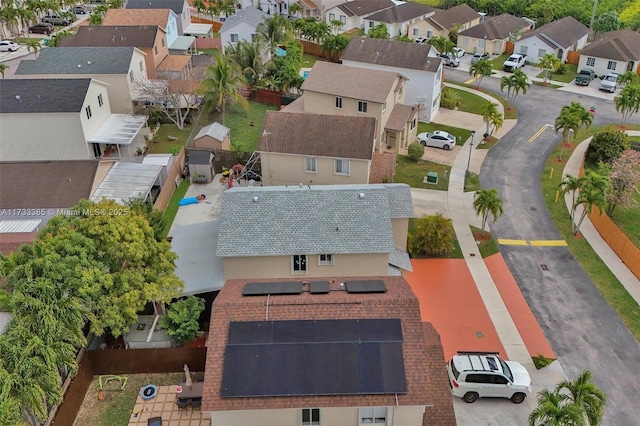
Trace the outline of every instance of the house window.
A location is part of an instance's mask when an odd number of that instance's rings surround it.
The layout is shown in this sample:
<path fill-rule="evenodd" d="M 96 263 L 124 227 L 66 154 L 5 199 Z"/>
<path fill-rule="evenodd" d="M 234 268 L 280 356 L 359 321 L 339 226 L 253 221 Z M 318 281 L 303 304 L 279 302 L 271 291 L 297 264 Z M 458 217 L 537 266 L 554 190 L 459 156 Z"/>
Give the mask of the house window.
<path fill-rule="evenodd" d="M 318 257 L 318 265 L 323 266 L 333 265 L 333 255 L 331 254 L 320 254 Z"/>
<path fill-rule="evenodd" d="M 157 56 L 158 52 L 157 46 L 154 46 L 154 52 Z"/>
<path fill-rule="evenodd" d="M 383 112 L 386 111 L 387 107 L 387 105 L 386 101 L 385 101 L 382 106 L 382 110 Z"/>
<path fill-rule="evenodd" d="M 139 63 L 139 67 L 141 73 L 142 72 L 144 71 L 144 67 L 142 59 Z"/>
<path fill-rule="evenodd" d="M 320 409 L 316 408 L 312 409 L 301 409 L 301 419 L 300 426 L 316 425 L 320 425 Z"/>
<path fill-rule="evenodd" d="M 335 14 L 333 13 L 329 13 L 329 22 L 334 21 L 335 19 Z"/>
<path fill-rule="evenodd" d="M 435 109 L 439 104 L 440 95 L 438 95 L 434 100 L 432 104 L 432 109 Z"/>
<path fill-rule="evenodd" d="M 165 47 L 165 40 L 163 39 L 161 39 L 162 45 L 162 47 Z"/>
<path fill-rule="evenodd" d="M 346 16 L 342 15 L 340 15 L 340 22 L 344 25 L 346 25 Z"/>
<path fill-rule="evenodd" d="M 86 115 L 88 120 L 89 119 L 92 117 L 92 114 L 90 106 L 87 106 L 85 109 Z"/>
<path fill-rule="evenodd" d="M 369 28 L 373 28 L 375 23 L 374 21 L 369 21 Z"/>
<path fill-rule="evenodd" d="M 133 71 L 130 71 L 129 75 L 131 83 L 132 82 L 134 81 L 134 75 Z"/>
<path fill-rule="evenodd" d="M 546 49 L 539 49 L 538 53 L 538 57 L 543 57 L 546 53 Z"/>
<path fill-rule="evenodd" d="M 257 36 L 257 34 L 256 33 L 252 33 L 251 36 L 251 41 L 254 42 L 256 40 Z"/>
<path fill-rule="evenodd" d="M 462 39 L 462 45 L 464 46 L 468 46 L 469 44 L 469 37 L 463 36 Z"/>
<path fill-rule="evenodd" d="M 360 424 L 386 424 L 387 418 L 387 407 L 368 407 L 359 409 L 360 415 Z"/>
<path fill-rule="evenodd" d="M 98 103 L 100 107 L 102 107 L 104 102 L 103 103 L 103 99 L 102 94 L 99 94 L 98 97 Z"/>
<path fill-rule="evenodd" d="M 617 62 L 615 61 L 608 61 L 607 69 L 610 70 L 616 70 Z"/>
<path fill-rule="evenodd" d="M 238 34 L 231 34 L 230 36 L 232 44 L 233 43 L 237 43 L 239 39 L 239 38 Z"/>
<path fill-rule="evenodd" d="M 306 274 L 307 272 L 307 256 L 305 255 L 293 255 L 292 258 L 292 270 L 293 274 Z"/>
<path fill-rule="evenodd" d="M 342 97 L 336 97 L 335 100 L 335 108 L 340 109 L 342 109 Z"/>
<path fill-rule="evenodd" d="M 308 173 L 317 173 L 317 158 L 315 157 L 305 157 L 305 172 Z"/>
<path fill-rule="evenodd" d="M 410 127 L 410 131 L 413 131 L 416 127 L 416 118 L 414 118 L 411 122 Z"/>
<path fill-rule="evenodd" d="M 361 113 L 367 113 L 367 102 L 363 101 L 358 101 L 358 107 L 357 111 Z"/>
<path fill-rule="evenodd" d="M 595 66 L 595 58 L 593 57 L 588 57 L 586 63 L 587 66 Z"/>
<path fill-rule="evenodd" d="M 427 32 L 427 38 L 432 38 L 433 34 L 433 32 L 429 30 Z"/>
<path fill-rule="evenodd" d="M 347 159 L 336 159 L 335 162 L 335 174 L 338 175 L 349 175 L 349 160 Z"/>
<path fill-rule="evenodd" d="M 418 36 L 419 34 L 419 28 L 415 27 L 412 30 L 413 37 L 414 36 Z"/>
<path fill-rule="evenodd" d="M 527 55 L 528 51 L 528 46 L 526 46 L 522 45 L 521 47 L 520 45 L 520 54 L 525 55 Z"/>

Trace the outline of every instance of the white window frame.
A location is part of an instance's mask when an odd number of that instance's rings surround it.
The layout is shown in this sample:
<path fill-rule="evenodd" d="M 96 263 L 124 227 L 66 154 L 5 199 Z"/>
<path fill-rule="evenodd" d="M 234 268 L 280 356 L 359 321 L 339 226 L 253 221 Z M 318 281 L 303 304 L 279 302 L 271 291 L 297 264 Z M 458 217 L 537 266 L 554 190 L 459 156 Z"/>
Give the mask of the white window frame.
<path fill-rule="evenodd" d="M 143 60 L 140 60 L 139 63 L 140 72 L 143 72 L 144 70 Z"/>
<path fill-rule="evenodd" d="M 129 74 L 130 81 L 133 82 L 134 80 L 134 73 L 132 69 Z"/>
<path fill-rule="evenodd" d="M 469 37 L 467 36 L 463 36 L 462 39 L 462 45 L 464 46 L 468 46 L 469 44 Z"/>
<path fill-rule="evenodd" d="M 350 160 L 348 159 L 335 159 L 334 164 L 334 174 L 337 175 L 349 176 L 350 174 Z"/>
<path fill-rule="evenodd" d="M 412 118 L 414 119 L 411 122 L 410 127 L 410 131 L 414 131 L 416 128 L 416 126 L 417 122 L 416 124 L 417 119 L 416 118 Z"/>
<path fill-rule="evenodd" d="M 237 43 L 239 40 L 239 35 L 237 34 L 230 34 L 230 39 L 231 43 Z"/>
<path fill-rule="evenodd" d="M 88 120 L 89 119 L 92 117 L 92 112 L 89 104 L 85 109 L 85 112 Z"/>
<path fill-rule="evenodd" d="M 610 61 L 612 60 L 608 61 L 607 69 L 613 71 L 615 71 L 617 66 L 617 61 Z"/>
<path fill-rule="evenodd" d="M 252 33 L 251 36 L 251 42 L 252 42 L 256 41 L 257 37 L 257 33 Z"/>
<path fill-rule="evenodd" d="M 104 104 L 103 98 L 102 94 L 99 94 L 97 98 L 98 100 L 99 107 L 102 107 Z"/>
<path fill-rule="evenodd" d="M 419 29 L 418 27 L 414 27 L 412 30 L 412 33 L 414 37 L 418 36 L 419 34 Z"/>
<path fill-rule="evenodd" d="M 345 15 L 340 15 L 340 20 L 344 26 L 345 24 L 346 26 L 347 20 Z"/>
<path fill-rule="evenodd" d="M 317 173 L 317 157 L 304 157 L 305 165 L 305 173 Z"/>
<path fill-rule="evenodd" d="M 300 426 L 306 426 L 321 425 L 320 408 L 306 408 L 300 410 Z M 308 421 L 303 420 L 305 412 L 308 413 Z M 317 414 L 317 419 L 318 420 L 314 421 L 314 414 Z"/>
<path fill-rule="evenodd" d="M 387 101 L 383 102 L 382 109 L 383 112 L 385 112 L 387 108 L 387 102 L 385 102 Z"/>
<path fill-rule="evenodd" d="M 334 21 L 335 19 L 335 13 L 329 13 L 329 22 Z"/>
<path fill-rule="evenodd" d="M 365 101 L 363 101 L 359 100 L 357 106 L 357 111 L 358 113 L 367 114 L 368 107 L 368 103 Z"/>
<path fill-rule="evenodd" d="M 546 49 L 538 49 L 538 57 L 541 58 L 546 55 Z"/>
<path fill-rule="evenodd" d="M 335 99 L 335 108 L 338 109 L 342 109 L 343 105 L 343 98 L 339 96 L 336 96 Z"/>
<path fill-rule="evenodd" d="M 307 274 L 308 272 L 308 260 L 306 255 L 292 255 L 291 260 L 291 266 L 292 274 L 298 275 Z M 298 260 L 299 267 L 296 269 L 296 260 Z"/>
<path fill-rule="evenodd" d="M 157 46 L 154 46 L 154 54 L 156 55 L 158 54 L 158 50 Z"/>
<path fill-rule="evenodd" d="M 587 57 L 586 64 L 586 66 L 591 66 L 591 67 L 595 66 L 595 60 L 597 60 L 593 57 Z"/>
<path fill-rule="evenodd" d="M 525 55 L 529 54 L 528 53 L 528 46 L 524 45 L 521 45 L 520 48 L 520 54 Z"/>
<path fill-rule="evenodd" d="M 429 30 L 427 30 L 426 35 L 427 38 L 429 39 L 433 37 L 433 31 Z"/>
<path fill-rule="evenodd" d="M 331 254 L 319 254 L 318 257 L 318 265 L 321 266 L 329 266 L 334 264 L 334 256 Z"/>
<path fill-rule="evenodd" d="M 363 408 L 359 408 L 359 425 L 382 424 L 387 424 L 388 416 L 388 407 L 367 407 Z"/>

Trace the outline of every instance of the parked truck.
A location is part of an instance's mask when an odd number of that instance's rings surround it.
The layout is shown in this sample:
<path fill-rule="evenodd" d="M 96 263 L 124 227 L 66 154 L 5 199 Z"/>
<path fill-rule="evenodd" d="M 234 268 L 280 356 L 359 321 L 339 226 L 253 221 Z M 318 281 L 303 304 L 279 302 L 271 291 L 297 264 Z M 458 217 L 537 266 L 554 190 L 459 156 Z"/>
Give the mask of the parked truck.
<path fill-rule="evenodd" d="M 508 72 L 513 72 L 518 69 L 519 69 L 525 66 L 527 56 L 520 54 L 513 54 L 503 63 L 503 71 Z"/>
<path fill-rule="evenodd" d="M 575 79 L 575 83 L 578 85 L 588 86 L 592 80 L 596 77 L 596 74 L 594 70 L 590 69 L 582 69 L 577 75 Z"/>
<path fill-rule="evenodd" d="M 607 91 L 613 94 L 616 90 L 618 85 L 618 79 L 620 75 L 616 73 L 610 73 L 602 77 L 601 76 L 602 80 L 600 86 L 600 90 Z"/>

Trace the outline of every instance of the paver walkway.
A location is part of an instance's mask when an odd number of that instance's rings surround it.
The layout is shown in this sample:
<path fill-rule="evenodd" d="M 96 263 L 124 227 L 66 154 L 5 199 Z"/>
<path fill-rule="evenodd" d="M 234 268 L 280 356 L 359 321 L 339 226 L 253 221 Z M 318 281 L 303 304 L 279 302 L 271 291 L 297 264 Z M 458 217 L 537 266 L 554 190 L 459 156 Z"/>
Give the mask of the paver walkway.
<path fill-rule="evenodd" d="M 129 426 L 147 426 L 148 418 L 161 417 L 163 426 L 211 426 L 210 417 L 208 413 L 204 413 L 197 409 L 188 408 L 184 409 L 179 409 L 176 404 L 176 386 L 158 386 L 158 392 L 157 396 L 149 400 L 143 400 L 139 394 L 130 418 Z"/>

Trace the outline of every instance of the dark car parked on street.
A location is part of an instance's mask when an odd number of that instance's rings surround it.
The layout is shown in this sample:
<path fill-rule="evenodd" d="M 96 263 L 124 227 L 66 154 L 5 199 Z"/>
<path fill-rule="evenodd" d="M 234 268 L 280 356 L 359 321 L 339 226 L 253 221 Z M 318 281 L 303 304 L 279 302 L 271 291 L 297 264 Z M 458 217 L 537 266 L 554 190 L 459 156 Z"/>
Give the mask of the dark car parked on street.
<path fill-rule="evenodd" d="M 42 23 L 38 23 L 33 25 L 29 27 L 28 32 L 34 34 L 43 34 L 48 35 L 54 32 L 54 28 L 52 24 L 43 22 Z"/>
<path fill-rule="evenodd" d="M 82 5 L 78 5 L 70 9 L 71 12 L 77 15 L 81 15 L 89 13 L 89 11 L 86 6 Z"/>

